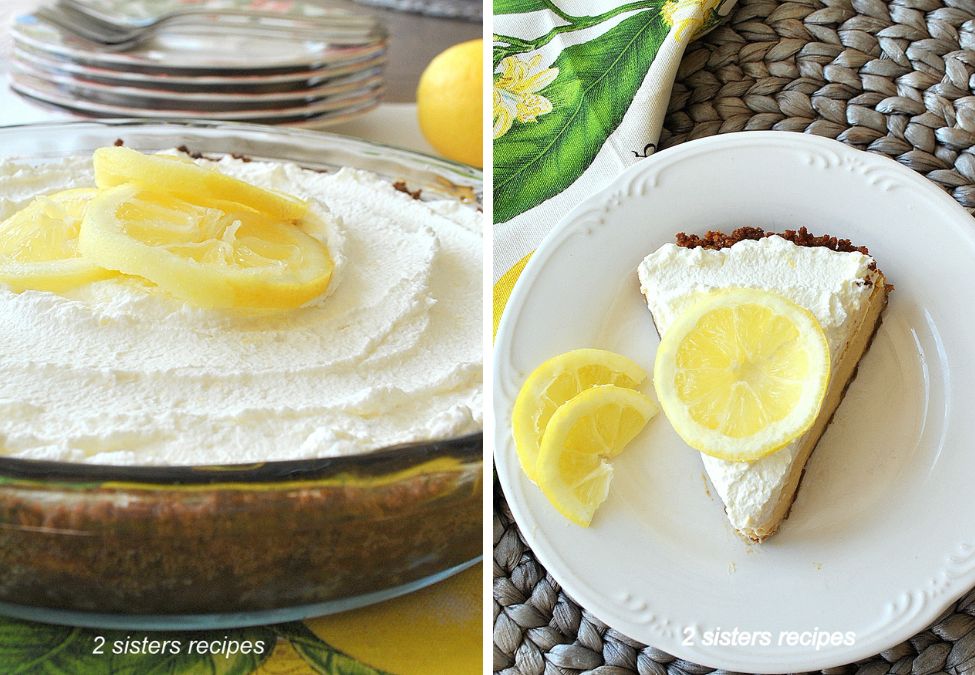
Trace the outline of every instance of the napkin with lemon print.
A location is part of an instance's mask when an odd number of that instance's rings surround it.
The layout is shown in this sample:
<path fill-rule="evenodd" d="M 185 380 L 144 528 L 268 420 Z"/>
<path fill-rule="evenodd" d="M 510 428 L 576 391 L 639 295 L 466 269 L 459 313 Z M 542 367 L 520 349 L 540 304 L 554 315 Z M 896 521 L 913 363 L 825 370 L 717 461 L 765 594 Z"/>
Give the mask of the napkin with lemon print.
<path fill-rule="evenodd" d="M 383 603 L 327 617 L 268 626 L 223 630 L 191 631 L 98 630 L 44 624 L 0 617 L 0 673 L 77 673 L 87 675 L 166 673 L 173 675 L 306 675 L 429 675 L 433 673 L 472 675 L 482 672 L 482 565 L 477 565 L 434 586 Z"/>
<path fill-rule="evenodd" d="M 495 272 L 503 275 L 531 252 L 554 224 L 584 198 L 603 187 L 627 166 L 653 153 L 658 141 L 677 69 L 688 42 L 716 26 L 731 10 L 737 0 L 643 0 L 628 2 L 596 0 L 494 0 L 493 64 L 494 208 L 496 227 Z"/>

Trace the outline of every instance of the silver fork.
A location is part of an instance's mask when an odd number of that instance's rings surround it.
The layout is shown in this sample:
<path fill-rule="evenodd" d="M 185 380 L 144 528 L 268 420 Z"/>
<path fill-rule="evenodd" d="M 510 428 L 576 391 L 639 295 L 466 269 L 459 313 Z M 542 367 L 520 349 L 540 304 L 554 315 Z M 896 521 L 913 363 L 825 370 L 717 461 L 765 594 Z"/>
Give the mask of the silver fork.
<path fill-rule="evenodd" d="M 124 30 L 136 27 L 146 27 L 161 21 L 175 20 L 179 17 L 189 18 L 210 15 L 242 16 L 282 20 L 295 23 L 336 26 L 359 27 L 375 27 L 378 22 L 370 15 L 354 13 L 338 7 L 332 7 L 337 11 L 321 16 L 308 16 L 283 14 L 279 12 L 265 12 L 260 10 L 238 9 L 217 9 L 202 7 L 186 7 L 170 11 L 160 15 L 143 19 L 132 17 L 121 19 L 100 10 L 83 0 L 57 0 L 56 4 L 61 7 L 68 8 L 79 14 L 112 28 Z"/>
<path fill-rule="evenodd" d="M 351 14 L 337 14 L 324 17 L 294 17 L 273 13 L 244 10 L 219 10 L 200 8 L 187 8 L 144 20 L 119 21 L 108 18 L 102 13 L 76 0 L 59 0 L 55 6 L 39 8 L 33 15 L 85 40 L 113 50 L 125 50 L 138 45 L 151 37 L 162 28 L 176 24 L 189 25 L 215 25 L 237 30 L 241 29 L 254 30 L 259 33 L 282 31 L 300 38 L 325 39 L 339 45 L 357 45 L 385 38 L 385 32 L 379 23 L 370 16 Z M 208 19 L 216 19 L 218 23 L 210 23 Z"/>

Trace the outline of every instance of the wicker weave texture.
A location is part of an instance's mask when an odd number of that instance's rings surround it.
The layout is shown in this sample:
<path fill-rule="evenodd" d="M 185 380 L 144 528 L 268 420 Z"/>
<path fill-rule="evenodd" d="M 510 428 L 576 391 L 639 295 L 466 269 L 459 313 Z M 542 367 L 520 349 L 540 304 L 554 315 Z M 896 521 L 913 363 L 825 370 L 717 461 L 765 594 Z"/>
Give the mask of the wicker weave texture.
<path fill-rule="evenodd" d="M 846 0 L 777 2 L 773 0 L 741 0 L 728 22 L 688 48 L 675 84 L 660 147 L 721 133 L 769 129 L 806 132 L 835 139 L 864 150 L 884 154 L 933 180 L 970 211 L 975 210 L 975 0 Z M 494 523 L 494 669 L 505 675 L 571 674 L 610 675 L 667 675 L 712 673 L 712 669 L 681 660 L 632 640 L 601 623 L 562 592 L 521 539 L 500 490 L 496 489 Z M 823 673 L 975 674 L 975 594 L 973 590 L 922 633 L 867 660 Z"/>
<path fill-rule="evenodd" d="M 496 487 L 494 522 L 494 628 L 494 670 L 502 675 L 634 675 L 699 675 L 722 672 L 674 657 L 667 653 L 633 640 L 607 626 L 574 602 L 537 561 L 518 531 L 500 489 Z M 821 672 L 832 675 L 881 675 L 887 673 L 922 675 L 941 673 L 956 675 L 975 673 L 975 593 L 974 589 L 943 614 L 926 630 L 870 659 Z"/>
<path fill-rule="evenodd" d="M 877 0 L 832 1 L 804 0 L 780 3 L 773 0 L 742 0 L 729 22 L 690 47 L 682 63 L 672 95 L 661 146 L 668 147 L 687 140 L 734 131 L 769 129 L 806 132 L 832 138 L 868 151 L 884 154 L 915 170 L 945 188 L 967 209 L 975 208 L 975 95 L 975 2 L 968 0 L 896 0 L 888 4 Z"/>

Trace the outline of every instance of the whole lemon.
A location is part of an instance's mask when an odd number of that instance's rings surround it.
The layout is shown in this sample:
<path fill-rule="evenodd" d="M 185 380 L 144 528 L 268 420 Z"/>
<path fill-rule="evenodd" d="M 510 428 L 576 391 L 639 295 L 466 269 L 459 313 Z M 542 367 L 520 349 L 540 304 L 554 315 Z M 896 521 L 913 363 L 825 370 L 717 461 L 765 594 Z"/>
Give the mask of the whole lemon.
<path fill-rule="evenodd" d="M 424 136 L 435 149 L 447 158 L 479 167 L 482 165 L 482 124 L 483 40 L 477 39 L 452 46 L 434 58 L 422 74 L 417 91 L 417 103 L 419 123 Z"/>

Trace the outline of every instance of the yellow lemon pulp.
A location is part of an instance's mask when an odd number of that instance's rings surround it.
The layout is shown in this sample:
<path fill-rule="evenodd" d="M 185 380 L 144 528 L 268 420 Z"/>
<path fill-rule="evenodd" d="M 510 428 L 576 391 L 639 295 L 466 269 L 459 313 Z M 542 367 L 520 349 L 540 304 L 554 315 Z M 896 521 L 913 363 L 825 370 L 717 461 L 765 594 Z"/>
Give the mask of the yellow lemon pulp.
<path fill-rule="evenodd" d="M 552 416 L 543 437 L 537 464 L 538 484 L 544 494 L 560 513 L 573 522 L 585 527 L 590 524 L 596 509 L 607 497 L 613 469 L 607 460 L 617 456 L 658 411 L 657 405 L 649 397 L 635 390 L 613 385 L 599 385 L 585 390 L 559 407 Z"/>
<path fill-rule="evenodd" d="M 422 74 L 417 91 L 417 112 L 421 129 L 425 137 L 435 149 L 446 157 L 478 167 L 482 166 L 482 124 L 483 40 L 477 39 L 452 46 L 433 59 Z"/>
<path fill-rule="evenodd" d="M 238 203 L 212 198 L 207 207 L 185 201 L 176 196 L 142 191 L 138 183 L 129 183 L 102 190 L 90 203 L 82 224 L 79 247 L 82 254 L 105 268 L 146 278 L 173 295 L 203 307 L 290 308 L 299 306 L 324 292 L 330 281 L 333 263 L 324 245 L 294 225 Z"/>
<path fill-rule="evenodd" d="M 513 409 L 512 428 L 518 456 L 523 470 L 530 479 L 537 482 L 536 464 L 542 437 L 551 417 L 561 405 L 584 390 L 596 385 L 612 384 L 628 388 L 635 388 L 646 379 L 646 373 L 635 363 L 626 357 L 609 351 L 597 349 L 579 349 L 561 354 L 546 361 L 533 371 L 520 390 Z"/>
<path fill-rule="evenodd" d="M 89 202 L 98 192 L 93 189 L 74 189 L 38 197 L 0 224 L 0 282 L 18 292 L 30 289 L 60 292 L 85 283 L 108 277 L 114 274 L 81 255 L 78 249 L 78 239 L 81 223 Z"/>
<path fill-rule="evenodd" d="M 307 216 L 308 205 L 300 199 L 251 185 L 181 157 L 142 154 L 124 147 L 101 148 L 93 154 L 98 189 L 75 189 L 39 198 L 0 224 L 0 282 L 17 291 L 30 289 L 60 292 L 91 281 L 120 273 L 145 278 L 176 297 L 203 307 L 273 309 L 296 308 L 324 292 L 329 285 L 334 265 L 325 245 L 301 229 L 298 222 Z"/>
<path fill-rule="evenodd" d="M 654 366 L 654 383 L 661 406 L 679 435 L 695 449 L 718 458 L 733 461 L 754 461 L 777 451 L 806 431 L 817 418 L 829 380 L 830 356 L 825 334 L 813 314 L 782 296 L 762 290 L 739 288 L 705 293 L 675 320 L 660 343 Z"/>
<path fill-rule="evenodd" d="M 295 197 L 259 187 L 226 175 L 211 167 L 201 167 L 187 158 L 162 155 L 146 155 L 126 147 L 105 147 L 94 151 L 93 158 L 96 185 L 102 189 L 129 183 L 137 186 L 144 191 L 170 195 L 195 204 L 207 205 L 215 201 L 232 201 L 281 220 L 294 221 L 304 216 L 308 209 L 307 203 Z"/>

